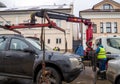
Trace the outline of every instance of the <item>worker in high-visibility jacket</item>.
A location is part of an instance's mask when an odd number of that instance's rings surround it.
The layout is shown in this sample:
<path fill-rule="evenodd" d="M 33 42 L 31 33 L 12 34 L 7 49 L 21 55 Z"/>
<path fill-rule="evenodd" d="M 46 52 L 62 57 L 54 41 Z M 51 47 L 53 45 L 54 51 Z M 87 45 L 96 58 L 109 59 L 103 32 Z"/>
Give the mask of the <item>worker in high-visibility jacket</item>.
<path fill-rule="evenodd" d="M 99 66 L 99 72 L 104 74 L 105 75 L 101 77 L 104 78 L 105 78 L 106 66 L 107 59 L 106 52 L 102 45 L 98 44 L 97 45 L 97 49 L 96 49 L 98 64 L 99 62 L 98 68 Z"/>

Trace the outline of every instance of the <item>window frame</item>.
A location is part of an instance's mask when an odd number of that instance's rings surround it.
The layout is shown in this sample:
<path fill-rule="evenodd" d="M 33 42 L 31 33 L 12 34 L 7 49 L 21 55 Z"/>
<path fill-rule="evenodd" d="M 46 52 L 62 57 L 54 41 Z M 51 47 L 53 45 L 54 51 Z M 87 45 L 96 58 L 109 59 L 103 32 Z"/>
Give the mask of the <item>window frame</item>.
<path fill-rule="evenodd" d="M 11 25 L 11 21 L 6 21 L 7 26 L 8 25 Z"/>
<path fill-rule="evenodd" d="M 117 33 L 118 31 L 117 22 L 114 22 L 114 33 Z"/>
<path fill-rule="evenodd" d="M 0 21 L 0 25 L 4 25 L 4 21 Z"/>
<path fill-rule="evenodd" d="M 93 33 L 97 33 L 97 25 L 95 24 L 93 24 Z"/>
<path fill-rule="evenodd" d="M 50 44 L 51 40 L 49 39 L 48 38 L 47 43 Z"/>
<path fill-rule="evenodd" d="M 62 39 L 60 38 L 56 38 L 56 44 L 61 44 L 62 43 Z"/>
<path fill-rule="evenodd" d="M 103 22 L 100 22 L 100 33 L 104 33 L 103 24 Z"/>
<path fill-rule="evenodd" d="M 113 6 L 110 4 L 104 4 L 103 6 L 103 10 L 109 10 L 113 9 Z"/>
<path fill-rule="evenodd" d="M 111 33 L 112 31 L 112 26 L 111 22 L 106 22 L 106 33 Z"/>
<path fill-rule="evenodd" d="M 61 27 L 61 20 L 56 19 L 56 22 L 57 26 Z"/>

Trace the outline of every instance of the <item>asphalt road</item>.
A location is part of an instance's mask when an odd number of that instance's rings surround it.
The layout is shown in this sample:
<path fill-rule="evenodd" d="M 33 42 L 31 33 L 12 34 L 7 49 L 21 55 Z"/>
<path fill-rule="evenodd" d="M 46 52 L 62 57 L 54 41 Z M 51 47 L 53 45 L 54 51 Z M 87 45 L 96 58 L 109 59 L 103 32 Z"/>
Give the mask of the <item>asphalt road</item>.
<path fill-rule="evenodd" d="M 93 72 L 91 67 L 85 67 L 85 69 L 79 76 L 79 77 L 72 82 L 70 83 L 63 83 L 66 84 L 95 84 L 95 81 L 94 83 L 95 80 L 94 79 L 95 75 L 94 77 L 94 72 Z M 103 80 L 97 79 L 96 84 L 113 84 L 111 83 L 107 80 Z"/>
<path fill-rule="evenodd" d="M 14 78 L 11 79 L 10 77 L 10 79 L 5 77 L 0 77 L 0 84 L 32 84 L 32 80 L 26 79 Z"/>
<path fill-rule="evenodd" d="M 62 83 L 65 84 L 94 84 L 94 74 L 91 68 L 92 67 L 86 67 L 84 71 L 72 82 L 70 83 Z M 32 84 L 32 81 L 31 80 L 23 79 L 10 79 L 10 80 L 3 77 L 0 77 L 0 84 Z M 105 80 L 98 80 L 97 79 L 96 84 L 111 84 L 109 81 Z"/>

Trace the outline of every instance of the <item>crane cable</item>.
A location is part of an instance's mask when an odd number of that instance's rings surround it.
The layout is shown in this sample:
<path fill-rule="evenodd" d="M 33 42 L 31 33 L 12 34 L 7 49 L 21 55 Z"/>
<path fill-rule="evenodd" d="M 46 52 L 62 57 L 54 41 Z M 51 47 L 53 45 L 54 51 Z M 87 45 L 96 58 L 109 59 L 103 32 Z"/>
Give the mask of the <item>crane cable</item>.
<path fill-rule="evenodd" d="M 46 78 L 47 71 L 46 71 L 45 58 L 45 30 L 43 26 L 41 29 L 41 38 L 40 36 L 41 40 L 41 49 L 43 50 L 43 54 L 42 65 L 42 79 L 41 83 L 47 83 L 48 82 Z M 45 23 L 45 15 L 46 13 L 44 11 L 44 17 L 43 17 L 41 22 L 43 23 L 41 24 Z"/>
<path fill-rule="evenodd" d="M 66 32 L 64 32 L 65 42 L 65 53 L 66 53 L 68 49 L 67 48 L 67 41 Z"/>

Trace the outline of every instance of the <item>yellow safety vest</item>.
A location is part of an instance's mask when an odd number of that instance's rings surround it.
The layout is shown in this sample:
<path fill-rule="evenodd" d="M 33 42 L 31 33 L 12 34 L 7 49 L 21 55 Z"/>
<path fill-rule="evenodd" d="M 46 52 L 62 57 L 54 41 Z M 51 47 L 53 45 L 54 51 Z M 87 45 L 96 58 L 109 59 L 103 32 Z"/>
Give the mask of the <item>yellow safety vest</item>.
<path fill-rule="evenodd" d="M 59 49 L 55 48 L 52 50 L 56 51 Z"/>
<path fill-rule="evenodd" d="M 106 55 L 105 49 L 101 47 L 100 48 L 99 46 L 100 50 L 97 57 L 99 59 L 103 59 L 107 58 Z"/>

